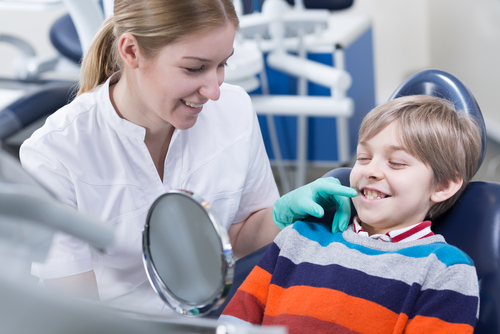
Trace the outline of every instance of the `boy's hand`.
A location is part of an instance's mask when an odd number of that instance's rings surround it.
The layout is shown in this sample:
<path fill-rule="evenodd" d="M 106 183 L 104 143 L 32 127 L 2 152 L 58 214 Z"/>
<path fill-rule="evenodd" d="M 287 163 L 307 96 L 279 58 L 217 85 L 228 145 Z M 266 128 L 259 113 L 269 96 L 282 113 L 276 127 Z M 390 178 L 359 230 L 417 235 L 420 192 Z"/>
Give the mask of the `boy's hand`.
<path fill-rule="evenodd" d="M 282 229 L 287 226 L 310 215 L 318 218 L 323 217 L 325 209 L 335 206 L 337 207 L 332 226 L 332 232 L 344 231 L 348 227 L 350 216 L 350 203 L 348 197 L 355 197 L 357 194 L 356 190 L 341 185 L 338 179 L 331 177 L 326 178 L 321 178 L 313 182 L 292 191 L 284 195 L 276 201 L 273 207 L 273 218 L 278 227 Z"/>

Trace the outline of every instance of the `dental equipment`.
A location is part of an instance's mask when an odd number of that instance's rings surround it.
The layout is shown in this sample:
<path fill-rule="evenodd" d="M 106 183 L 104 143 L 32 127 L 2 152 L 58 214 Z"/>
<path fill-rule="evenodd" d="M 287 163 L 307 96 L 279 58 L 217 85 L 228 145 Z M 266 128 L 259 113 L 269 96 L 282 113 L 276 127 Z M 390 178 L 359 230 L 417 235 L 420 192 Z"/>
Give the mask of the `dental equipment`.
<path fill-rule="evenodd" d="M 174 190 L 160 196 L 151 207 L 143 233 L 144 265 L 150 282 L 159 296 L 177 313 L 190 316 L 200 316 L 205 315 L 222 304 L 231 286 L 234 273 L 235 260 L 232 253 L 232 247 L 227 233 L 209 204 L 200 197 L 188 191 Z"/>
<path fill-rule="evenodd" d="M 366 17 L 357 16 L 345 17 L 333 16 L 329 9 L 305 9 L 303 1 L 295 1 L 295 7 L 291 7 L 283 0 L 267 0 L 263 2 L 262 11 L 240 16 L 241 36 L 245 42 L 251 41 L 256 43 L 266 61 L 264 69 L 259 72 L 261 84 L 262 94 L 250 94 L 258 115 L 265 115 L 275 161 L 284 193 L 305 183 L 308 157 L 308 123 L 312 117 L 322 117 L 335 118 L 335 129 L 337 145 L 337 164 L 345 164 L 351 159 L 351 150 L 350 119 L 362 109 L 367 112 L 364 101 L 360 102 L 360 107 L 356 108 L 353 98 L 346 93 L 352 86 L 352 77 L 345 69 L 344 50 L 369 30 L 370 22 Z M 277 139 L 277 130 L 274 125 L 274 116 L 280 115 L 293 116 L 297 118 L 296 171 L 295 182 L 289 183 L 282 159 L 281 146 Z M 297 95 L 269 94 L 266 72 L 266 67 L 297 79 Z M 332 53 L 334 67 L 309 59 L 307 53 Z M 330 96 L 308 96 L 308 83 L 320 85 L 330 91 Z M 233 56 L 228 62 L 226 82 L 233 83 L 231 61 L 242 61 Z M 260 71 L 255 66 L 255 72 Z M 371 99 L 365 94 L 365 99 Z"/>

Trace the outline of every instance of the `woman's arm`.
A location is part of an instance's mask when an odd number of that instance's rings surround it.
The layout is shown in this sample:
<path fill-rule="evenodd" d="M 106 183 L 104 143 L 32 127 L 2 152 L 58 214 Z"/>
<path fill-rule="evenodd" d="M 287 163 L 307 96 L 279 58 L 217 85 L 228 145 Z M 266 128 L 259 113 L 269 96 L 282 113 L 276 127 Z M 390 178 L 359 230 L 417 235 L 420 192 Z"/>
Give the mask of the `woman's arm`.
<path fill-rule="evenodd" d="M 44 280 L 45 286 L 49 289 L 60 291 L 67 293 L 74 296 L 88 299 L 99 300 L 98 290 L 96 277 L 94 271 L 90 271 L 84 273 L 60 278 L 52 279 L 48 279 Z"/>
<path fill-rule="evenodd" d="M 236 258 L 240 258 L 247 255 L 260 248 L 271 243 L 279 232 L 280 230 L 273 220 L 272 207 L 270 207 L 255 212 L 252 214 L 244 221 L 231 225 L 228 232 L 233 249 L 233 253 Z"/>

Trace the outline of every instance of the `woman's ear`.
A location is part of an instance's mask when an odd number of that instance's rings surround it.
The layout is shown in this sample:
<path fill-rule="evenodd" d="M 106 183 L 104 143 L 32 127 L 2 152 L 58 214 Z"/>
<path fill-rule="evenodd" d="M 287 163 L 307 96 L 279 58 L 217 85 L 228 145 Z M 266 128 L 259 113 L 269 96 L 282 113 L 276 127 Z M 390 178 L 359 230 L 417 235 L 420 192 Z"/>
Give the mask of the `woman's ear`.
<path fill-rule="evenodd" d="M 435 203 L 439 203 L 444 201 L 450 198 L 459 191 L 462 186 L 463 182 L 462 178 L 457 176 L 457 180 L 451 180 L 445 183 L 438 185 L 434 191 L 431 195 L 431 201 Z"/>
<path fill-rule="evenodd" d="M 139 53 L 138 44 L 136 39 L 133 35 L 129 33 L 124 33 L 120 38 L 118 43 L 118 47 L 120 55 L 125 64 L 132 69 L 136 69 L 139 65 Z"/>

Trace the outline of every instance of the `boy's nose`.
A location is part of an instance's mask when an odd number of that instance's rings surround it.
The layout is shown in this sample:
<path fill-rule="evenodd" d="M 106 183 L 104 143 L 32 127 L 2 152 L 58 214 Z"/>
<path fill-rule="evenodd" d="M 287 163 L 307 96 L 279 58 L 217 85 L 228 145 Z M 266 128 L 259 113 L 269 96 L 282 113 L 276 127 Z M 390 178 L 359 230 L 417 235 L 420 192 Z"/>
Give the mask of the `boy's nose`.
<path fill-rule="evenodd" d="M 372 160 L 368 165 L 366 165 L 363 171 L 364 176 L 369 179 L 374 179 L 378 180 L 383 178 L 384 175 L 380 167 L 377 162 Z"/>

